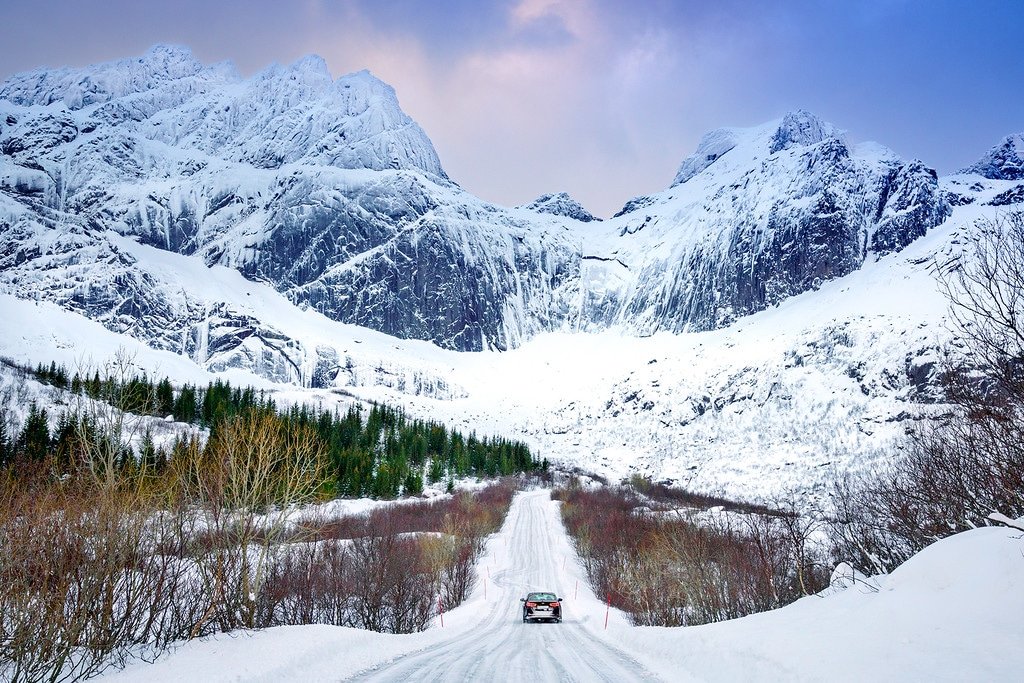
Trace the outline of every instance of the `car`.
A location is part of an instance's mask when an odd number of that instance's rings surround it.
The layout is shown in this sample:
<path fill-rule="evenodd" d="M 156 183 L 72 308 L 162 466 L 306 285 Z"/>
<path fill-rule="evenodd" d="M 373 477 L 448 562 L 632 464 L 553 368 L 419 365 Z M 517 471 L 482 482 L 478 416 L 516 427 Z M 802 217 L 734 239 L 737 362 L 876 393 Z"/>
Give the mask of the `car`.
<path fill-rule="evenodd" d="M 524 623 L 531 621 L 552 621 L 560 624 L 562 620 L 561 598 L 550 592 L 529 592 L 526 597 L 519 600 L 523 603 L 522 619 Z"/>

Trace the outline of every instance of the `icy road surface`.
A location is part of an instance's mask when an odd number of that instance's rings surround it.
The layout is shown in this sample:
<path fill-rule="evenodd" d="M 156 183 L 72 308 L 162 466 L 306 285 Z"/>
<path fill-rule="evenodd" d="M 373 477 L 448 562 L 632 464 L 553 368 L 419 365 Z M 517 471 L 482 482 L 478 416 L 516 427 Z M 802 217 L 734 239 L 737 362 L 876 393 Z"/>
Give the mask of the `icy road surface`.
<path fill-rule="evenodd" d="M 514 500 L 497 546 L 491 549 L 499 569 L 481 568 L 484 578 L 490 573 L 487 601 L 477 606 L 479 623 L 467 636 L 400 657 L 354 680 L 405 683 L 409 681 L 533 681 L 607 681 L 662 680 L 649 672 L 637 659 L 606 642 L 595 639 L 590 629 L 596 626 L 603 629 L 603 616 L 588 591 L 567 573 L 568 564 L 576 559 L 547 490 L 524 493 Z M 520 599 L 531 590 L 551 590 L 564 599 L 562 624 L 522 623 Z M 587 592 L 588 610 L 578 609 L 577 590 Z"/>

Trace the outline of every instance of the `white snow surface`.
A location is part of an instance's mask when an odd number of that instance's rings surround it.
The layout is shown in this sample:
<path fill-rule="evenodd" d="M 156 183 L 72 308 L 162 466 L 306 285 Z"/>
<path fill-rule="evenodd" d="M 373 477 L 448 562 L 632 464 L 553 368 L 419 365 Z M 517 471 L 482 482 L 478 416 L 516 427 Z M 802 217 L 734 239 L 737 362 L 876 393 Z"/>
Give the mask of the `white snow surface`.
<path fill-rule="evenodd" d="M 1015 680 L 1024 669 L 1024 651 L 1020 647 L 1020 614 L 1024 613 L 1024 542 L 1019 531 L 992 527 L 962 533 L 934 544 L 879 581 L 877 591 L 860 584 L 803 599 L 784 608 L 728 622 L 689 628 L 632 627 L 617 609 L 607 610 L 603 600 L 592 593 L 547 491 L 541 490 L 517 495 L 502 531 L 491 538 L 477 568 L 479 583 L 467 602 L 418 635 L 388 635 L 333 626 L 296 626 L 218 636 L 185 643 L 153 664 L 137 663 L 103 678 L 110 681 L 176 682 L 185 680 L 222 681 L 398 681 L 421 680 L 712 681 Z M 519 620 L 520 598 L 531 590 L 555 590 L 564 600 L 563 624 L 524 624 Z"/>

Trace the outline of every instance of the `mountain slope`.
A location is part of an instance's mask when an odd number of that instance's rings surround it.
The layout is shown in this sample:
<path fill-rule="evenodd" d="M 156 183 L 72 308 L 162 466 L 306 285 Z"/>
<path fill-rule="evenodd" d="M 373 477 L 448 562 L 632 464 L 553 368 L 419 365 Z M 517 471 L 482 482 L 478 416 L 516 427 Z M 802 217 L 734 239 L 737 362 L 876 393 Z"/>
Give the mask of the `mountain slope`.
<path fill-rule="evenodd" d="M 244 80 L 228 65 L 203 66 L 182 49 L 157 47 L 138 60 L 19 75 L 0 85 L 0 307 L 14 323 L 0 330 L 1 353 L 32 363 L 108 353 L 123 339 L 152 370 L 161 364 L 193 377 L 217 372 L 270 387 L 294 400 L 334 401 L 334 391 L 405 405 L 411 412 L 491 431 L 521 434 L 545 456 L 616 477 L 635 471 L 759 499 L 785 488 L 820 489 L 834 474 L 888 459 L 909 421 L 928 414 L 938 349 L 948 337 L 931 267 L 958 254 L 969 226 L 1024 202 L 1024 183 L 1015 178 L 1020 136 L 1010 136 L 967 172 L 944 178 L 875 144 L 850 145 L 840 130 L 803 111 L 752 129 L 722 129 L 708 134 L 663 192 L 633 199 L 611 220 L 583 222 L 572 199 L 555 194 L 526 207 L 500 208 L 472 196 L 447 178 L 426 135 L 399 109 L 392 89 L 364 72 L 333 80 L 315 57 Z"/>

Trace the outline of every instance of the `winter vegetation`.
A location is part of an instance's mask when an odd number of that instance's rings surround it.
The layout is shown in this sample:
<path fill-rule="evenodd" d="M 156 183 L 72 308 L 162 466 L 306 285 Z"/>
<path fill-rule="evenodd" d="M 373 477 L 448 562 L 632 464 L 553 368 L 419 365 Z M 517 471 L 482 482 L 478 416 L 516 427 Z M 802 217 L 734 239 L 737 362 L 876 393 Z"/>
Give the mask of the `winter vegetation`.
<path fill-rule="evenodd" d="M 971 248 L 959 259 L 938 265 L 941 282 L 951 302 L 951 322 L 962 354 L 955 363 L 947 363 L 940 379 L 950 412 L 910 433 L 907 454 L 876 475 L 844 480 L 834 488 L 834 552 L 863 571 L 873 573 L 889 571 L 931 543 L 958 532 L 990 524 L 993 514 L 1012 519 L 1024 515 L 1024 288 L 1024 212 L 1017 211 L 975 225 Z"/>
<path fill-rule="evenodd" d="M 823 589 L 828 584 L 828 571 L 810 539 L 818 523 L 792 511 L 752 510 L 742 505 L 729 505 L 746 511 L 737 517 L 697 518 L 691 508 L 660 506 L 648 507 L 649 499 L 632 486 L 586 489 L 573 482 L 553 495 L 562 501 L 561 514 L 595 592 L 628 614 L 634 625 L 669 626 L 698 625 L 735 618 L 779 607 Z M 690 499 L 685 492 L 662 488 L 678 499 Z"/>
<path fill-rule="evenodd" d="M 993 524 L 1018 525 L 1012 519 L 1024 516 L 1024 324 L 1020 316 L 1024 302 L 1024 213 L 1015 212 L 994 221 L 977 223 L 973 249 L 940 267 L 939 277 L 952 305 L 951 320 L 961 347 L 955 361 L 947 361 L 940 382 L 950 410 L 909 433 L 905 452 L 880 471 L 835 481 L 826 506 L 790 499 L 773 509 L 682 490 L 634 477 L 626 486 L 585 488 L 575 478 L 553 495 L 562 502 L 561 515 L 595 592 L 626 612 L 633 624 L 667 626 L 703 624 L 776 608 L 825 589 L 834 566 L 852 567 L 846 578 L 886 575 L 932 543 L 962 531 Z M 695 511 L 711 509 L 733 515 L 698 515 Z"/>
<path fill-rule="evenodd" d="M 58 390 L 68 405 L 56 416 L 48 415 L 46 408 L 31 403 L 23 425 L 18 433 L 5 434 L 14 419 L 0 413 L 0 467 L 49 460 L 55 475 L 73 473 L 80 468 L 130 471 L 140 467 L 154 477 L 163 474 L 169 461 L 192 447 L 199 429 L 208 434 L 212 443 L 240 422 L 235 418 L 249 414 L 264 414 L 288 433 L 308 430 L 326 460 L 322 485 L 324 495 L 384 498 L 422 494 L 424 485 L 466 477 L 496 477 L 543 468 L 544 464 L 534 459 L 527 444 L 503 438 L 468 436 L 434 421 L 407 418 L 403 410 L 375 403 L 366 410 L 356 403 L 343 413 L 294 404 L 280 411 L 266 391 L 237 387 L 218 379 L 201 388 L 187 383 L 176 389 L 166 377 L 157 382 L 136 371 L 131 359 L 120 353 L 105 368 L 72 372 L 52 362 L 30 371 L 8 360 L 3 363 Z M 180 430 L 173 442 L 158 446 L 137 417 L 157 417 L 197 428 Z M 241 434 L 228 437 L 231 441 L 246 436 Z M 57 419 L 51 431 L 51 418 Z"/>
<path fill-rule="evenodd" d="M 340 495 L 391 498 L 422 494 L 426 483 L 454 488 L 454 479 L 468 476 L 493 477 L 540 468 L 523 443 L 463 436 L 436 423 L 407 419 L 400 410 L 378 405 L 341 414 L 294 406 L 278 412 L 272 398 L 219 381 L 202 388 L 132 374 L 130 360 L 119 355 L 102 372 L 69 371 L 55 364 L 16 369 L 26 382 L 33 376 L 61 396 L 65 407 L 52 425 L 46 408 L 30 403 L 23 426 L 7 435 L 8 414 L 0 420 L 0 674 L 10 681 L 78 680 L 124 664 L 133 657 L 154 658 L 175 642 L 219 632 L 319 622 L 401 634 L 424 629 L 438 611 L 459 605 L 474 585 L 473 567 L 485 537 L 500 526 L 516 485 L 495 484 L 473 493 L 452 493 L 441 500 L 396 504 L 362 516 L 334 516 L 313 505 Z M 156 445 L 142 417 L 173 415 L 179 419 L 177 435 L 165 445 Z"/>
<path fill-rule="evenodd" d="M 313 464 L 283 465 L 277 454 L 282 447 L 288 456 L 315 455 L 312 431 L 284 431 L 267 415 L 241 417 L 224 433 L 254 439 L 246 445 L 219 438 L 210 450 L 191 449 L 171 460 L 172 475 L 153 482 L 136 475 L 96 480 L 80 477 L 55 482 L 44 467 L 5 470 L 0 485 L 0 673 L 9 681 L 60 681 L 85 679 L 138 657 L 150 662 L 176 642 L 217 633 L 282 625 L 329 624 L 394 633 L 422 631 L 440 610 L 456 607 L 474 586 L 473 567 L 485 536 L 499 528 L 516 485 L 495 483 L 474 493 L 459 493 L 437 501 L 401 504 L 379 508 L 369 515 L 332 517 L 302 513 L 293 506 L 315 499 L 323 479 Z"/>

